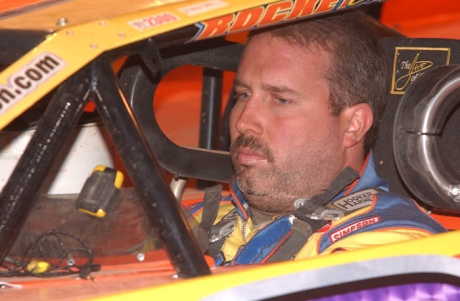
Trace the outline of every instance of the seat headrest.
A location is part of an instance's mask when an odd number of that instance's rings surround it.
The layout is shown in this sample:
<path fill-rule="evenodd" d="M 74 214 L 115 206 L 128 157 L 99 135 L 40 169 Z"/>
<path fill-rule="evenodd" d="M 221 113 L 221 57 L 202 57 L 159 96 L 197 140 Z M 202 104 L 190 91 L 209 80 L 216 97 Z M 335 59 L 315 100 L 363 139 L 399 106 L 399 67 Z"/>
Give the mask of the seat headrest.
<path fill-rule="evenodd" d="M 393 149 L 397 168 L 403 180 L 409 189 L 416 195 L 418 199 L 433 207 L 450 210 L 460 210 L 460 176 L 450 165 L 440 144 L 441 134 L 448 116 L 460 103 L 460 65 L 447 65 L 431 69 L 417 79 L 408 89 L 400 101 L 395 117 L 393 137 Z"/>
<path fill-rule="evenodd" d="M 388 90 L 387 105 L 381 123 L 379 138 L 373 148 L 377 172 L 389 182 L 391 191 L 422 201 L 431 206 L 440 209 L 451 210 L 451 200 L 449 205 L 444 200 L 440 203 L 430 198 L 421 197 L 406 183 L 396 165 L 393 150 L 393 129 L 397 109 L 403 97 L 407 93 L 412 94 L 409 90 L 417 81 L 425 76 L 431 70 L 440 66 L 460 64 L 460 41 L 444 39 L 382 38 L 381 43 L 386 52 L 389 66 L 391 71 L 391 85 Z M 454 108 L 449 110 L 448 115 L 438 122 L 442 130 L 439 135 L 437 144 L 444 159 L 444 164 L 451 167 L 451 172 L 455 174 L 452 170 L 460 170 L 460 158 L 459 154 L 460 144 L 458 137 L 458 130 L 460 126 L 460 110 Z M 424 171 L 426 177 L 429 171 Z"/>

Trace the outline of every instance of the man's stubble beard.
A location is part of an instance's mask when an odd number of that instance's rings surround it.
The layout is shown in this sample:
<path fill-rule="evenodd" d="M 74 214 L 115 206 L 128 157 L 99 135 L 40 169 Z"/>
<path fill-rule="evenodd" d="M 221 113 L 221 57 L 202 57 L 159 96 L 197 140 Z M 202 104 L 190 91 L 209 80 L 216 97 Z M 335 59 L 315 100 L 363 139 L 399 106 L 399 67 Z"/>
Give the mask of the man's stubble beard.
<path fill-rule="evenodd" d="M 276 164 L 276 159 L 270 149 L 255 138 L 241 135 L 232 143 L 230 151 L 235 173 L 235 177 L 239 188 L 248 204 L 252 207 L 262 211 L 279 214 L 284 213 L 291 213 L 294 209 L 294 203 L 297 198 L 309 198 L 322 192 L 328 187 L 329 183 L 333 181 L 334 177 L 329 175 L 336 173 L 336 163 L 330 161 L 331 156 L 326 155 L 331 150 L 324 150 L 320 148 L 316 148 L 318 152 L 316 155 L 311 155 L 307 158 L 298 159 L 292 158 L 283 164 Z M 267 168 L 256 170 L 254 166 L 241 166 L 238 164 L 235 152 L 238 147 L 247 147 L 262 154 L 268 158 Z"/>

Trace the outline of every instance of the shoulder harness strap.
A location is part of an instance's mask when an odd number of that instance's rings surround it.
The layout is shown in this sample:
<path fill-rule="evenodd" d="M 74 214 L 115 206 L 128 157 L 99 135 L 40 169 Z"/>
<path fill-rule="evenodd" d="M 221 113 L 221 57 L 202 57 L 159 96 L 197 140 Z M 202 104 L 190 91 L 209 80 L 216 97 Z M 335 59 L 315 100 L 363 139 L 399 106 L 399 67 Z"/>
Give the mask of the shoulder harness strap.
<path fill-rule="evenodd" d="M 286 260 L 291 260 L 301 249 L 306 243 L 311 235 L 327 224 L 331 220 L 343 217 L 345 214 L 342 210 L 330 209 L 324 207 L 347 186 L 357 179 L 360 175 L 354 170 L 347 166 L 334 181 L 327 190 L 320 194 L 315 196 L 309 200 L 305 199 L 301 199 L 301 206 L 294 210 L 295 218 L 291 230 L 293 231 L 290 236 L 273 254 L 266 262 L 274 262 Z M 346 214 L 352 213 L 348 211 Z"/>
<path fill-rule="evenodd" d="M 216 186 L 209 187 L 205 189 L 204 197 L 203 202 L 203 211 L 200 226 L 209 236 L 211 228 L 217 216 L 219 208 L 219 202 L 221 198 L 222 192 L 222 185 L 214 185 Z"/>
<path fill-rule="evenodd" d="M 203 211 L 200 226 L 206 233 L 207 247 L 206 254 L 207 254 L 214 258 L 219 254 L 225 241 L 226 237 L 230 235 L 235 230 L 237 216 L 236 209 L 230 210 L 219 222 L 214 225 L 218 214 L 220 201 L 222 193 L 222 186 L 220 185 L 210 187 L 206 188 L 203 201 Z"/>

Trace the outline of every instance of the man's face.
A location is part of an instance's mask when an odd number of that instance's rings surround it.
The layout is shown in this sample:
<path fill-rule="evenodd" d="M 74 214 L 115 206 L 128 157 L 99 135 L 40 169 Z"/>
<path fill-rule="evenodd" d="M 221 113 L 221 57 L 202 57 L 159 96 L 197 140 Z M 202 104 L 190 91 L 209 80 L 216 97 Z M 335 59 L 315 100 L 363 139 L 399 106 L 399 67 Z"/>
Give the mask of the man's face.
<path fill-rule="evenodd" d="M 346 158 L 342 141 L 345 127 L 343 118 L 331 116 L 329 100 L 330 90 L 326 75 L 330 65 L 330 54 L 323 50 L 313 47 L 306 49 L 298 45 L 290 45 L 282 39 L 264 34 L 252 37 L 246 48 L 236 74 L 235 89 L 238 97 L 237 102 L 231 114 L 230 129 L 232 144 L 230 151 L 238 185 L 250 205 L 257 209 L 274 213 L 292 212 L 294 200 L 301 197 L 311 197 L 326 189 L 344 167 Z"/>

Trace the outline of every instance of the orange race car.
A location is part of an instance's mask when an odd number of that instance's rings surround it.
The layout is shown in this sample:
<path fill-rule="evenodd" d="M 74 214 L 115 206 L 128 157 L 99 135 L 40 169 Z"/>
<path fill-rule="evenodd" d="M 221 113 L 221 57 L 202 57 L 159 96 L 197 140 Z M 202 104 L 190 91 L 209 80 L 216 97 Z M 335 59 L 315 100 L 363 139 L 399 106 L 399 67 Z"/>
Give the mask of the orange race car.
<path fill-rule="evenodd" d="M 384 14 L 385 6 L 379 0 L 256 0 L 168 0 L 97 1 L 81 0 L 32 0 L 28 1 L 0 1 L 0 117 L 0 187 L 0 262 L 0 300 L 117 300 L 153 298 L 167 300 L 460 300 L 460 240 L 458 214 L 460 207 L 460 186 L 458 141 L 460 74 L 460 42 L 454 39 L 410 38 L 381 22 L 387 17 L 387 24 L 398 22 Z M 215 267 L 212 258 L 203 255 L 193 233 L 201 230 L 184 207 L 202 199 L 204 187 L 216 182 L 227 185 L 232 175 L 229 147 L 228 117 L 233 104 L 232 80 L 242 53 L 247 32 L 254 28 L 333 13 L 353 8 L 360 9 L 373 16 L 392 72 L 387 108 L 382 121 L 382 131 L 374 151 L 377 170 L 397 193 L 414 198 L 451 231 L 423 239 L 351 252 L 346 252 L 299 261 L 240 267 Z M 400 30 L 415 31 L 410 22 L 398 24 Z M 453 8 L 460 13 L 460 5 L 445 2 Z"/>

